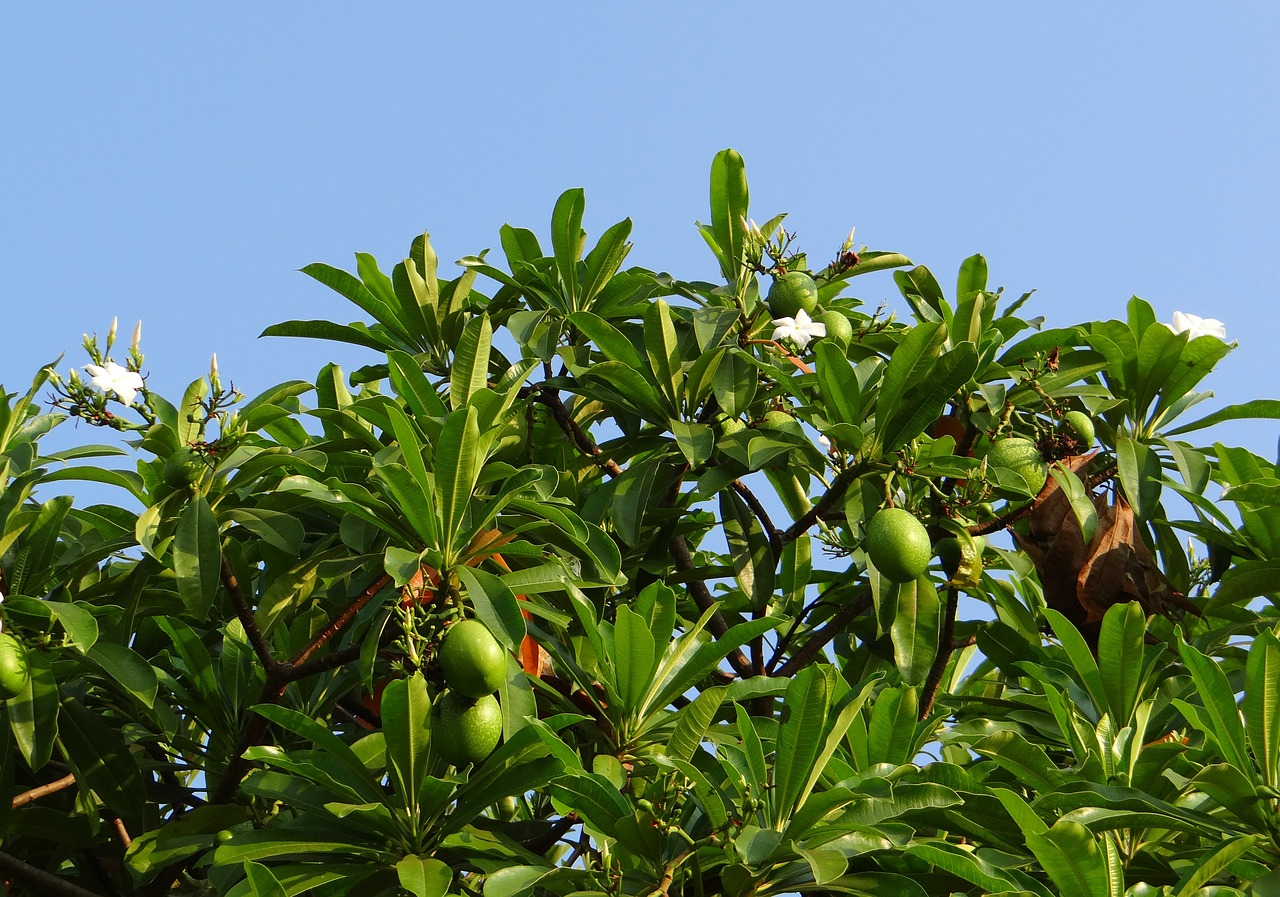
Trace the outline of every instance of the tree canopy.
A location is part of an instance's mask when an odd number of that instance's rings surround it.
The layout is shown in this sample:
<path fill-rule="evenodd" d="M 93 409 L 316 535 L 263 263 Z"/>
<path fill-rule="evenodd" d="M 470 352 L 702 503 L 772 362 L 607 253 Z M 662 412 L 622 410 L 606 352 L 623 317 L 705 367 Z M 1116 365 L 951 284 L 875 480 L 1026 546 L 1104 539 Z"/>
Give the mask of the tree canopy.
<path fill-rule="evenodd" d="M 215 366 L 172 401 L 147 388 L 141 341 L 86 338 L 83 372 L 43 368 L 26 392 L 0 392 L 0 779 L 1 873 L 13 895 L 568 895 L 1169 895 L 1280 895 L 1280 469 L 1248 450 L 1212 441 L 1212 427 L 1238 418 L 1280 418 L 1280 400 L 1253 399 L 1201 414 L 1202 382 L 1232 347 L 1220 323 L 1181 313 L 1168 325 L 1135 296 L 1116 320 L 1050 325 L 990 283 L 984 257 L 966 259 L 951 290 L 904 255 L 854 244 L 804 245 L 781 216 L 754 223 L 742 157 L 725 149 L 711 163 L 709 223 L 696 225 L 720 269 L 716 283 L 627 267 L 629 219 L 587 240 L 581 189 L 559 197 L 546 234 L 502 226 L 500 263 L 482 251 L 446 281 L 426 233 L 388 273 L 362 253 L 353 273 L 319 262 L 303 271 L 359 308 L 354 323 L 293 319 L 263 334 L 340 341 L 370 350 L 368 365 L 349 373 L 332 365 L 247 399 Z M 103 442 L 46 452 L 41 440 L 69 418 L 98 428 Z M 68 481 L 117 500 L 82 506 L 65 493 Z M 852 294 L 891 287 L 901 298 L 874 308 Z"/>

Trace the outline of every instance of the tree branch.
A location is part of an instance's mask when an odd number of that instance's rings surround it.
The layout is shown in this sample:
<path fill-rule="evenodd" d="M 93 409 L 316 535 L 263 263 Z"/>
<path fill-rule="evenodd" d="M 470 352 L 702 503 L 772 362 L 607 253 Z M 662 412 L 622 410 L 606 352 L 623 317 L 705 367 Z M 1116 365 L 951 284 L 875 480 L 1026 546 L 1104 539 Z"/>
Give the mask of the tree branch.
<path fill-rule="evenodd" d="M 369 601 L 391 581 L 391 576 L 384 573 L 358 596 L 323 630 L 313 638 L 311 642 L 294 656 L 290 662 L 295 670 L 306 662 L 312 654 L 342 630 Z"/>
<path fill-rule="evenodd" d="M 677 567 L 686 571 L 695 569 L 695 563 L 686 541 L 682 535 L 674 535 L 670 541 L 669 546 Z M 716 603 L 704 581 L 694 580 L 688 584 L 689 591 L 700 610 L 704 612 Z M 728 660 L 740 678 L 746 679 L 751 678 L 753 674 L 750 662 L 738 647 L 728 654 Z M 712 615 L 708 625 L 714 635 L 721 637 L 728 633 L 729 628 L 718 608 Z"/>
<path fill-rule="evenodd" d="M 223 584 L 230 598 L 249 641 L 260 661 L 268 672 L 268 677 L 279 666 L 279 662 L 274 658 L 256 622 L 252 609 L 249 605 L 228 560 L 223 556 L 221 563 L 221 576 Z"/>
<path fill-rule="evenodd" d="M 958 606 L 958 590 L 953 587 L 947 589 L 947 601 L 938 638 L 939 643 L 938 652 L 922 689 L 918 719 L 925 720 L 931 711 L 939 688 L 954 649 L 954 628 Z"/>
<path fill-rule="evenodd" d="M 561 429 L 572 439 L 579 450 L 593 459 L 598 465 L 612 476 L 616 477 L 622 474 L 622 468 L 610 458 L 604 458 L 602 451 L 592 438 L 578 425 L 560 399 L 557 391 L 540 386 L 534 388 L 530 395 L 532 399 L 547 407 Z"/>
<path fill-rule="evenodd" d="M 820 519 L 829 513 L 844 495 L 848 487 L 857 477 L 860 471 L 857 467 L 844 470 L 838 474 L 822 497 L 811 508 L 780 535 L 781 542 L 785 545 L 795 541 Z"/>
<path fill-rule="evenodd" d="M 12 799 L 11 808 L 16 809 L 26 804 L 45 796 L 65 789 L 72 786 L 77 782 L 74 774 L 68 774 L 63 777 L 47 784 L 41 785 L 19 794 Z"/>
<path fill-rule="evenodd" d="M 29 864 L 5 852 L 0 852 L 0 873 L 27 883 L 34 887 L 39 893 L 48 897 L 102 897 L 98 893 L 81 887 L 44 870 Z"/>
<path fill-rule="evenodd" d="M 821 627 L 813 631 L 808 639 L 774 674 L 780 677 L 788 677 L 794 675 L 814 660 L 826 645 L 853 620 L 871 607 L 872 599 L 868 588 L 865 593 L 854 598 L 844 605 Z"/>
<path fill-rule="evenodd" d="M 775 562 L 781 559 L 784 547 L 781 537 L 781 532 L 773 524 L 767 510 L 754 493 L 740 480 L 734 480 L 731 484 L 731 488 L 740 496 L 756 516 L 769 540 L 769 546 Z"/>

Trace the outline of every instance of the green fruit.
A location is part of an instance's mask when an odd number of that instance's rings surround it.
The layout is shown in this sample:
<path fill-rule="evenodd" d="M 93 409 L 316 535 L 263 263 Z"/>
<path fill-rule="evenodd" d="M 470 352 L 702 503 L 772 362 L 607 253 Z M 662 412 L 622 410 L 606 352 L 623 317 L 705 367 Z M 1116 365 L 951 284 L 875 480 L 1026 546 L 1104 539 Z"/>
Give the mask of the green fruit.
<path fill-rule="evenodd" d="M 849 318 L 836 311 L 827 311 L 820 316 L 819 321 L 826 326 L 826 338 L 831 340 L 843 348 L 847 346 L 852 342 L 854 334 L 853 326 Z"/>
<path fill-rule="evenodd" d="M 719 436 L 723 438 L 741 432 L 746 429 L 746 424 L 738 418 L 728 418 L 719 424 Z"/>
<path fill-rule="evenodd" d="M 10 635 L 0 632 L 0 698 L 11 699 L 25 693 L 30 679 L 26 648 Z"/>
<path fill-rule="evenodd" d="M 1095 438 L 1095 428 L 1092 420 L 1084 412 L 1072 410 L 1066 413 L 1062 422 L 1064 427 L 1075 437 L 1077 441 L 1085 446 L 1092 446 Z"/>
<path fill-rule="evenodd" d="M 1046 483 L 1048 475 L 1048 468 L 1039 450 L 1031 440 L 1019 437 L 1010 437 L 996 441 L 987 453 L 987 463 L 989 468 L 998 468 L 1010 472 L 1025 483 L 1027 491 L 1034 495 L 1039 493 Z"/>
<path fill-rule="evenodd" d="M 817 307 L 818 301 L 818 288 L 813 278 L 805 272 L 793 271 L 775 279 L 767 295 L 768 306 L 773 317 L 795 317 L 798 311 L 802 310 L 811 316 Z"/>
<path fill-rule="evenodd" d="M 214 839 L 220 844 L 226 843 L 234 837 L 234 833 L 230 830 L 225 829 L 217 832 Z"/>
<path fill-rule="evenodd" d="M 175 489 L 180 489 L 188 487 L 198 480 L 203 472 L 205 466 L 200 457 L 187 448 L 181 448 L 174 452 L 166 459 L 163 470 L 163 478 L 166 484 Z"/>
<path fill-rule="evenodd" d="M 867 527 L 865 549 L 873 565 L 885 577 L 893 582 L 904 583 L 915 580 L 926 571 L 934 553 L 927 531 L 917 518 L 904 509 L 890 508 L 881 510 L 874 515 Z"/>
<path fill-rule="evenodd" d="M 791 415 L 778 409 L 774 409 L 767 412 L 758 423 L 758 429 L 796 434 L 803 436 L 803 429 L 797 420 Z"/>
<path fill-rule="evenodd" d="M 502 710 L 495 696 L 487 695 L 473 701 L 452 691 L 446 691 L 432 708 L 432 741 L 440 755 L 452 764 L 459 767 L 483 761 L 497 746 L 502 736 Z"/>
<path fill-rule="evenodd" d="M 449 627 L 439 654 L 440 665 L 449 688 L 469 698 L 478 698 L 494 693 L 505 679 L 507 667 L 507 654 L 483 623 L 473 620 L 464 620 Z"/>

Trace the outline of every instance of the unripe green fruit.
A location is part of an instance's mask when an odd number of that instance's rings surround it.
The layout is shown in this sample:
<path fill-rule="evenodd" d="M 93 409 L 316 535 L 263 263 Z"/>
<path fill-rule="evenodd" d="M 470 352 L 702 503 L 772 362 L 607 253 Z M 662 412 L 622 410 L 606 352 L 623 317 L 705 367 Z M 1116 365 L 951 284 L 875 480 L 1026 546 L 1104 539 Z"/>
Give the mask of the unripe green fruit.
<path fill-rule="evenodd" d="M 453 691 L 470 698 L 478 698 L 494 693 L 505 679 L 507 666 L 506 653 L 484 624 L 474 620 L 463 620 L 448 629 L 439 654 L 439 662 L 447 684 Z"/>
<path fill-rule="evenodd" d="M 1093 421 L 1084 412 L 1072 410 L 1066 413 L 1063 418 L 1063 426 L 1074 435 L 1078 442 L 1086 446 L 1092 446 L 1095 438 L 1095 429 Z"/>
<path fill-rule="evenodd" d="M 500 704 L 494 696 L 488 695 L 473 701 L 452 691 L 446 691 L 432 707 L 432 741 L 440 755 L 453 765 L 461 767 L 471 763 L 481 763 L 497 746 L 502 736 L 502 714 Z"/>
<path fill-rule="evenodd" d="M 26 648 L 12 636 L 6 633 L 0 633 L 0 698 L 11 699 L 25 693 L 30 677 Z"/>
<path fill-rule="evenodd" d="M 738 418 L 727 418 L 719 424 L 719 436 L 724 437 L 731 436 L 746 429 L 746 424 Z"/>
<path fill-rule="evenodd" d="M 1039 450 L 1031 440 L 1019 437 L 1010 437 L 996 441 L 987 453 L 987 463 L 989 468 L 998 468 L 1009 471 L 1024 481 L 1029 492 L 1034 495 L 1039 493 L 1046 483 L 1048 475 L 1048 468 Z"/>
<path fill-rule="evenodd" d="M 836 311 L 827 311 L 820 316 L 819 321 L 826 326 L 825 338 L 832 340 L 842 348 L 848 346 L 853 339 L 854 329 L 850 319 Z"/>
<path fill-rule="evenodd" d="M 789 414 L 778 409 L 774 409 L 767 412 L 759 422 L 758 429 L 803 435 L 803 430 L 797 420 Z"/>
<path fill-rule="evenodd" d="M 795 317 L 798 311 L 802 310 L 811 316 L 817 307 L 818 301 L 818 288 L 813 278 L 805 272 L 793 271 L 775 279 L 767 295 L 768 306 L 773 317 Z"/>
<path fill-rule="evenodd" d="M 928 568 L 933 552 L 927 531 L 917 518 L 904 509 L 889 508 L 878 511 L 868 524 L 865 549 L 873 565 L 885 578 L 898 583 L 910 582 L 921 576 Z"/>

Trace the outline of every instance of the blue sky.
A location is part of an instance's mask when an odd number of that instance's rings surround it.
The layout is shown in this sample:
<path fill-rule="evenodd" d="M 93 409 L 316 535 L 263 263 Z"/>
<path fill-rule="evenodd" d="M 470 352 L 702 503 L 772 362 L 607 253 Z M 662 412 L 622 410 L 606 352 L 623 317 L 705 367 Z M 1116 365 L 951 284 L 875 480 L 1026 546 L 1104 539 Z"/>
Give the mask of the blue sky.
<path fill-rule="evenodd" d="M 0 382 L 13 390 L 61 352 L 80 365 L 79 334 L 142 319 L 151 386 L 171 395 L 202 373 L 216 350 L 224 376 L 251 394 L 285 378 L 310 377 L 330 358 L 354 368 L 371 357 L 326 343 L 256 339 L 265 325 L 291 318 L 354 319 L 356 310 L 296 270 L 314 260 L 350 267 L 354 250 L 373 252 L 389 269 L 421 230 L 430 230 L 443 263 L 494 246 L 504 221 L 546 232 L 553 201 L 566 187 L 585 187 L 590 235 L 627 215 L 635 221 L 631 262 L 689 278 L 713 276 L 715 264 L 692 226 L 707 213 L 707 172 L 714 152 L 731 145 L 746 157 L 756 221 L 785 210 L 801 244 L 823 258 L 855 224 L 860 241 L 927 263 L 947 286 L 964 256 L 985 253 L 995 282 L 1014 294 L 1035 288 L 1034 310 L 1054 325 L 1122 315 L 1130 294 L 1148 298 L 1166 321 L 1175 309 L 1222 319 L 1240 345 L 1208 383 L 1222 403 L 1276 396 L 1280 129 L 1280 6 L 1258 1 L 1214 8 L 1188 4 L 523 3 L 13 4 L 0 17 L 0 252 L 3 328 Z M 1223 428 L 1217 435 L 1273 457 L 1277 425 L 1272 422 Z M 872 304 L 897 295 L 887 274 L 860 281 L 855 294 Z"/>

